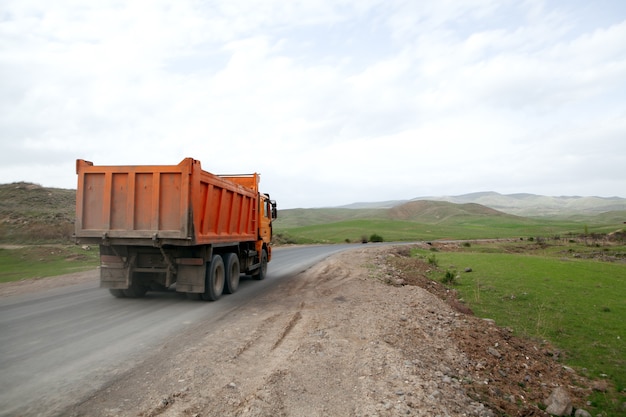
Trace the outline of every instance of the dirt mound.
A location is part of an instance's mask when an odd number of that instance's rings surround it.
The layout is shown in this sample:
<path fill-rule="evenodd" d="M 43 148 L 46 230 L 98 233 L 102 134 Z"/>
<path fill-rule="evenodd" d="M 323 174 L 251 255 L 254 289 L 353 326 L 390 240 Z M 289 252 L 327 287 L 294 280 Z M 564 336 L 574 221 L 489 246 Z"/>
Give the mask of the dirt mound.
<path fill-rule="evenodd" d="M 567 388 L 577 407 L 583 407 L 586 398 L 590 393 L 590 382 L 575 374 L 573 370 L 564 366 L 557 361 L 561 353 L 546 341 L 523 339 L 513 335 L 512 330 L 496 326 L 492 320 L 476 318 L 466 305 L 459 301 L 456 291 L 428 278 L 425 274 L 433 267 L 420 259 L 408 257 L 408 247 L 399 247 L 386 255 L 388 274 L 387 282 L 418 286 L 437 296 L 455 310 L 464 314 L 464 325 L 456 327 L 451 331 L 451 338 L 467 358 L 465 368 L 461 370 L 459 377 L 465 381 L 465 389 L 468 395 L 493 409 L 500 415 L 539 416 L 548 416 L 539 407 L 554 388 L 561 386 Z M 411 344 L 412 335 L 407 333 L 406 338 Z"/>

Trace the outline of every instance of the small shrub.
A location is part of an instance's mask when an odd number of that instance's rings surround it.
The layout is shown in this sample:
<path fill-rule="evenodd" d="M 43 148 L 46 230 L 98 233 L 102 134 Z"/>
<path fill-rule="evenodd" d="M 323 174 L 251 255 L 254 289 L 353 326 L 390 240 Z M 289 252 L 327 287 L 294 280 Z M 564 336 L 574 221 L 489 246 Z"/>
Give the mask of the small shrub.
<path fill-rule="evenodd" d="M 370 242 L 383 242 L 383 237 L 375 233 L 371 235 L 369 239 Z"/>
<path fill-rule="evenodd" d="M 465 242 L 461 245 L 464 247 L 468 247 L 467 248 L 471 247 L 471 243 L 469 242 Z"/>
<path fill-rule="evenodd" d="M 435 254 L 431 254 L 433 255 L 428 256 L 427 260 L 429 265 L 431 265 L 437 267 L 439 264 L 439 262 Z"/>
<path fill-rule="evenodd" d="M 454 270 L 447 270 L 442 280 L 442 283 L 447 284 L 455 284 L 457 279 L 457 272 Z"/>

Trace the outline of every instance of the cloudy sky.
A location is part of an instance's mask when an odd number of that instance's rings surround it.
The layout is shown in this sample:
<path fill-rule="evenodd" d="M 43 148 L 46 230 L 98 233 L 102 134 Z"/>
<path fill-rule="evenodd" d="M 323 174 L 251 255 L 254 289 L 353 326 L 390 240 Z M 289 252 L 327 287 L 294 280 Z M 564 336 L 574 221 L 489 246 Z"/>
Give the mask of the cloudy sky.
<path fill-rule="evenodd" d="M 432 0 L 98 0 L 3 0 L 0 5 L 0 183 L 27 181 L 51 187 L 76 188 L 75 159 L 87 159 L 98 165 L 175 164 L 187 156 L 200 160 L 204 169 L 217 174 L 261 172 L 262 186 L 283 208 L 335 206 L 352 203 L 487 191 L 557 195 L 626 196 L 626 2 L 602 0 Z"/>

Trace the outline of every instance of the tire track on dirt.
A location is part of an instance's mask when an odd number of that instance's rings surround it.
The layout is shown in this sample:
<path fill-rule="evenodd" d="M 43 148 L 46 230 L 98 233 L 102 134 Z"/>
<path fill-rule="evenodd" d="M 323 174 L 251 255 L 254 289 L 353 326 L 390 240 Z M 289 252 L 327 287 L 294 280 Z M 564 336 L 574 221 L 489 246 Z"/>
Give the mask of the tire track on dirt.
<path fill-rule="evenodd" d="M 297 312 L 293 314 L 291 318 L 274 344 L 271 349 L 272 350 L 276 349 L 283 341 L 285 338 L 298 322 L 302 318 L 302 314 L 298 310 Z"/>

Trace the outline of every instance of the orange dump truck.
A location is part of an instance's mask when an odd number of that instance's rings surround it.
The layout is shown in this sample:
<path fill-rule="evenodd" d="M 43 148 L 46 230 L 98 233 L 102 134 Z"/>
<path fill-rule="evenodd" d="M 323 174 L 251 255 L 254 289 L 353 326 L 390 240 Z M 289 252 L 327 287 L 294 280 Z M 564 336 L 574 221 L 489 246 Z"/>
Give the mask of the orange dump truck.
<path fill-rule="evenodd" d="M 264 279 L 271 256 L 272 221 L 276 218 L 276 203 L 258 191 L 259 174 L 219 176 L 202 170 L 200 161 L 187 157 L 177 165 L 153 166 L 96 166 L 89 161 L 77 160 L 76 169 L 78 177 L 76 203 L 75 239 L 77 244 L 100 245 L 100 287 L 108 288 L 115 297 L 141 297 L 149 290 L 167 289 L 175 283 L 176 291 L 185 293 L 193 299 L 216 300 L 224 293 L 233 293 L 238 289 L 240 273 L 249 274 L 258 279 Z"/>

